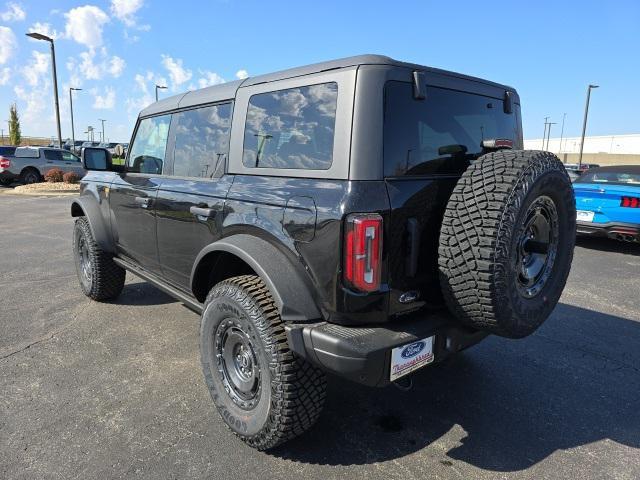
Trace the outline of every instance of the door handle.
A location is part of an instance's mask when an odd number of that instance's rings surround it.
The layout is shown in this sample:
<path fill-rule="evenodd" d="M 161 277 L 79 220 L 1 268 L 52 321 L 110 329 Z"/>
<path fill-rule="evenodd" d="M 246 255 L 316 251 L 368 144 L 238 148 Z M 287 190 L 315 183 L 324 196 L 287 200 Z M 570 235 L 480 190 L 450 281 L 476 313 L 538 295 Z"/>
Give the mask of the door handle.
<path fill-rule="evenodd" d="M 191 206 L 190 209 L 190 213 L 198 217 L 203 217 L 210 218 L 215 216 L 216 212 L 216 211 L 210 208 L 205 208 L 193 206 Z"/>
<path fill-rule="evenodd" d="M 135 203 L 139 205 L 142 208 L 148 208 L 150 203 L 150 198 L 146 197 L 135 197 Z"/>

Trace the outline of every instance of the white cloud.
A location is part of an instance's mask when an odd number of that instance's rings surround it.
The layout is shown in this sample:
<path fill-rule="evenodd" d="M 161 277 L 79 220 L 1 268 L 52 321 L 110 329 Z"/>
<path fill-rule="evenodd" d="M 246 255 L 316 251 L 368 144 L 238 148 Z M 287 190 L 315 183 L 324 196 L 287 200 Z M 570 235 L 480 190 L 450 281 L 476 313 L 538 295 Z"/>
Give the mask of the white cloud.
<path fill-rule="evenodd" d="M 17 48 L 17 43 L 15 35 L 11 29 L 7 27 L 0 26 L 0 65 L 4 64 L 12 57 L 15 52 Z"/>
<path fill-rule="evenodd" d="M 136 23 L 136 19 L 135 15 L 139 9 L 143 6 L 145 0 L 112 0 L 110 9 L 113 15 L 124 23 L 127 27 L 133 27 Z"/>
<path fill-rule="evenodd" d="M 192 76 L 192 71 L 184 68 L 183 63 L 181 59 L 174 59 L 167 55 L 162 55 L 162 64 L 167 70 L 169 74 L 172 84 L 172 89 L 175 90 L 181 85 L 186 82 L 190 80 Z"/>
<path fill-rule="evenodd" d="M 217 85 L 225 82 L 224 78 L 214 72 L 208 71 L 201 71 L 200 74 L 204 76 L 198 80 L 199 88 L 203 88 L 214 85 Z"/>
<path fill-rule="evenodd" d="M 55 40 L 60 38 L 63 36 L 62 32 L 59 32 L 52 27 L 49 23 L 36 22 L 27 30 L 30 32 L 36 32 L 41 33 Z M 32 41 L 39 41 L 34 39 L 29 39 Z"/>
<path fill-rule="evenodd" d="M 80 54 L 81 62 L 79 66 L 78 65 L 79 70 L 86 79 L 93 80 L 100 80 L 103 74 L 102 70 L 99 65 L 94 63 L 95 52 L 87 51 Z"/>
<path fill-rule="evenodd" d="M 236 78 L 241 79 L 246 79 L 249 75 L 247 71 L 248 70 L 243 69 L 236 71 Z"/>
<path fill-rule="evenodd" d="M 4 68 L 0 70 L 0 86 L 4 86 L 8 84 L 11 77 L 11 69 L 8 67 L 4 67 Z"/>
<path fill-rule="evenodd" d="M 65 14 L 67 21 L 65 28 L 66 37 L 75 41 L 92 49 L 101 45 L 103 40 L 102 36 L 104 25 L 109 22 L 109 18 L 106 13 L 96 6 L 86 5 L 72 9 Z"/>
<path fill-rule="evenodd" d="M 43 117 L 43 112 L 49 103 L 50 98 L 46 91 L 50 89 L 50 81 L 45 81 L 40 87 L 27 90 L 23 85 L 18 85 L 14 87 L 14 93 L 18 99 L 26 103 L 26 106 L 22 114 L 22 119 L 25 124 L 29 124 L 31 129 L 37 129 L 42 125 Z"/>
<path fill-rule="evenodd" d="M 117 56 L 113 56 L 110 60 L 108 70 L 109 74 L 115 78 L 118 78 L 123 72 L 125 68 L 126 64 L 122 58 Z"/>
<path fill-rule="evenodd" d="M 50 63 L 50 54 L 33 50 L 32 53 L 32 61 L 22 68 L 22 73 L 29 85 L 33 87 L 38 86 L 42 77 L 48 72 Z"/>
<path fill-rule="evenodd" d="M 14 21 L 23 21 L 26 17 L 26 13 L 21 5 L 12 2 L 6 3 L 6 8 L 7 8 L 4 12 L 0 13 L 0 17 L 3 21 L 7 22 Z"/>
<path fill-rule="evenodd" d="M 80 62 L 71 56 L 67 61 L 66 66 L 69 71 L 78 78 L 79 73 L 86 79 L 91 80 L 100 80 L 107 74 L 117 79 L 124 70 L 126 63 L 121 57 L 115 56 L 109 57 L 106 48 L 100 48 L 101 59 L 96 60 L 97 54 L 93 49 L 80 53 Z"/>
<path fill-rule="evenodd" d="M 93 108 L 98 109 L 113 109 L 115 105 L 116 98 L 116 94 L 115 90 L 111 87 L 107 86 L 103 94 L 98 93 L 97 89 L 92 89 L 90 93 L 94 96 L 94 101 Z"/>

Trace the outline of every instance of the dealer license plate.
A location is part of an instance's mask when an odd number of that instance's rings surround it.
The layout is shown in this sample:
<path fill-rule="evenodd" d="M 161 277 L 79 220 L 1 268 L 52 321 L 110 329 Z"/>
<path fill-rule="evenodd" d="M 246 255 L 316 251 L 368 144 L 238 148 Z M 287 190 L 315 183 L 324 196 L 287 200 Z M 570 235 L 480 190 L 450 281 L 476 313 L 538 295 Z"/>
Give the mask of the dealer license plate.
<path fill-rule="evenodd" d="M 592 211 L 587 211 L 577 210 L 576 215 L 577 213 L 577 215 L 576 219 L 579 221 L 583 221 L 592 222 L 594 217 L 594 212 Z"/>
<path fill-rule="evenodd" d="M 391 357 L 390 380 L 393 381 L 433 362 L 434 358 L 433 350 L 434 338 L 433 336 L 399 347 L 393 348 Z"/>

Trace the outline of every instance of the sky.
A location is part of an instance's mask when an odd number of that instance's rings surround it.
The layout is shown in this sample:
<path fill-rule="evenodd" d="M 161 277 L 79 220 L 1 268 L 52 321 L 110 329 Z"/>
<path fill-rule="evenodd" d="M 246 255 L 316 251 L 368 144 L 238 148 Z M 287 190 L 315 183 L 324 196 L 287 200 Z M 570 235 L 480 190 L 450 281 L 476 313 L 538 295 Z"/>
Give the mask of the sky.
<path fill-rule="evenodd" d="M 52 137 L 56 133 L 49 43 L 26 38 L 25 32 L 38 31 L 54 38 L 55 42 L 63 139 L 71 136 L 69 101 L 69 87 L 83 88 L 73 96 L 76 139 L 84 139 L 88 124 L 99 130 L 105 118 L 105 136 L 109 141 L 128 142 L 139 111 L 155 100 L 155 84 L 168 86 L 159 92 L 160 98 L 184 91 L 295 66 L 364 53 L 383 54 L 402 60 L 477 76 L 516 87 L 522 100 L 524 138 L 542 138 L 545 117 L 558 124 L 552 126 L 552 137 L 559 136 L 562 120 L 566 112 L 564 136 L 580 136 L 587 84 L 601 85 L 592 92 L 587 135 L 640 134 L 640 0 L 508 1 L 376 1 L 292 1 L 216 0 L 198 1 L 136 0 L 14 1 L 0 4 L 0 127 L 6 130 L 9 106 L 16 102 L 24 135 Z"/>

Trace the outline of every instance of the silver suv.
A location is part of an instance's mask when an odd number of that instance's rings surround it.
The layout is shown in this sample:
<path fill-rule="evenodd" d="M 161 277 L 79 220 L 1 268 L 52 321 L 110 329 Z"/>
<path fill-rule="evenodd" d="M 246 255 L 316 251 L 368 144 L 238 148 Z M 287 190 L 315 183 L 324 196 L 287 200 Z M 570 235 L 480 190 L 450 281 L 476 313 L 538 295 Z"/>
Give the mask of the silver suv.
<path fill-rule="evenodd" d="M 7 186 L 15 181 L 28 184 L 42 181 L 46 172 L 54 168 L 58 168 L 64 172 L 75 172 L 82 178 L 86 172 L 78 156 L 64 149 L 44 147 L 10 147 L 15 148 L 12 154 L 10 150 L 0 151 L 0 183 Z"/>

